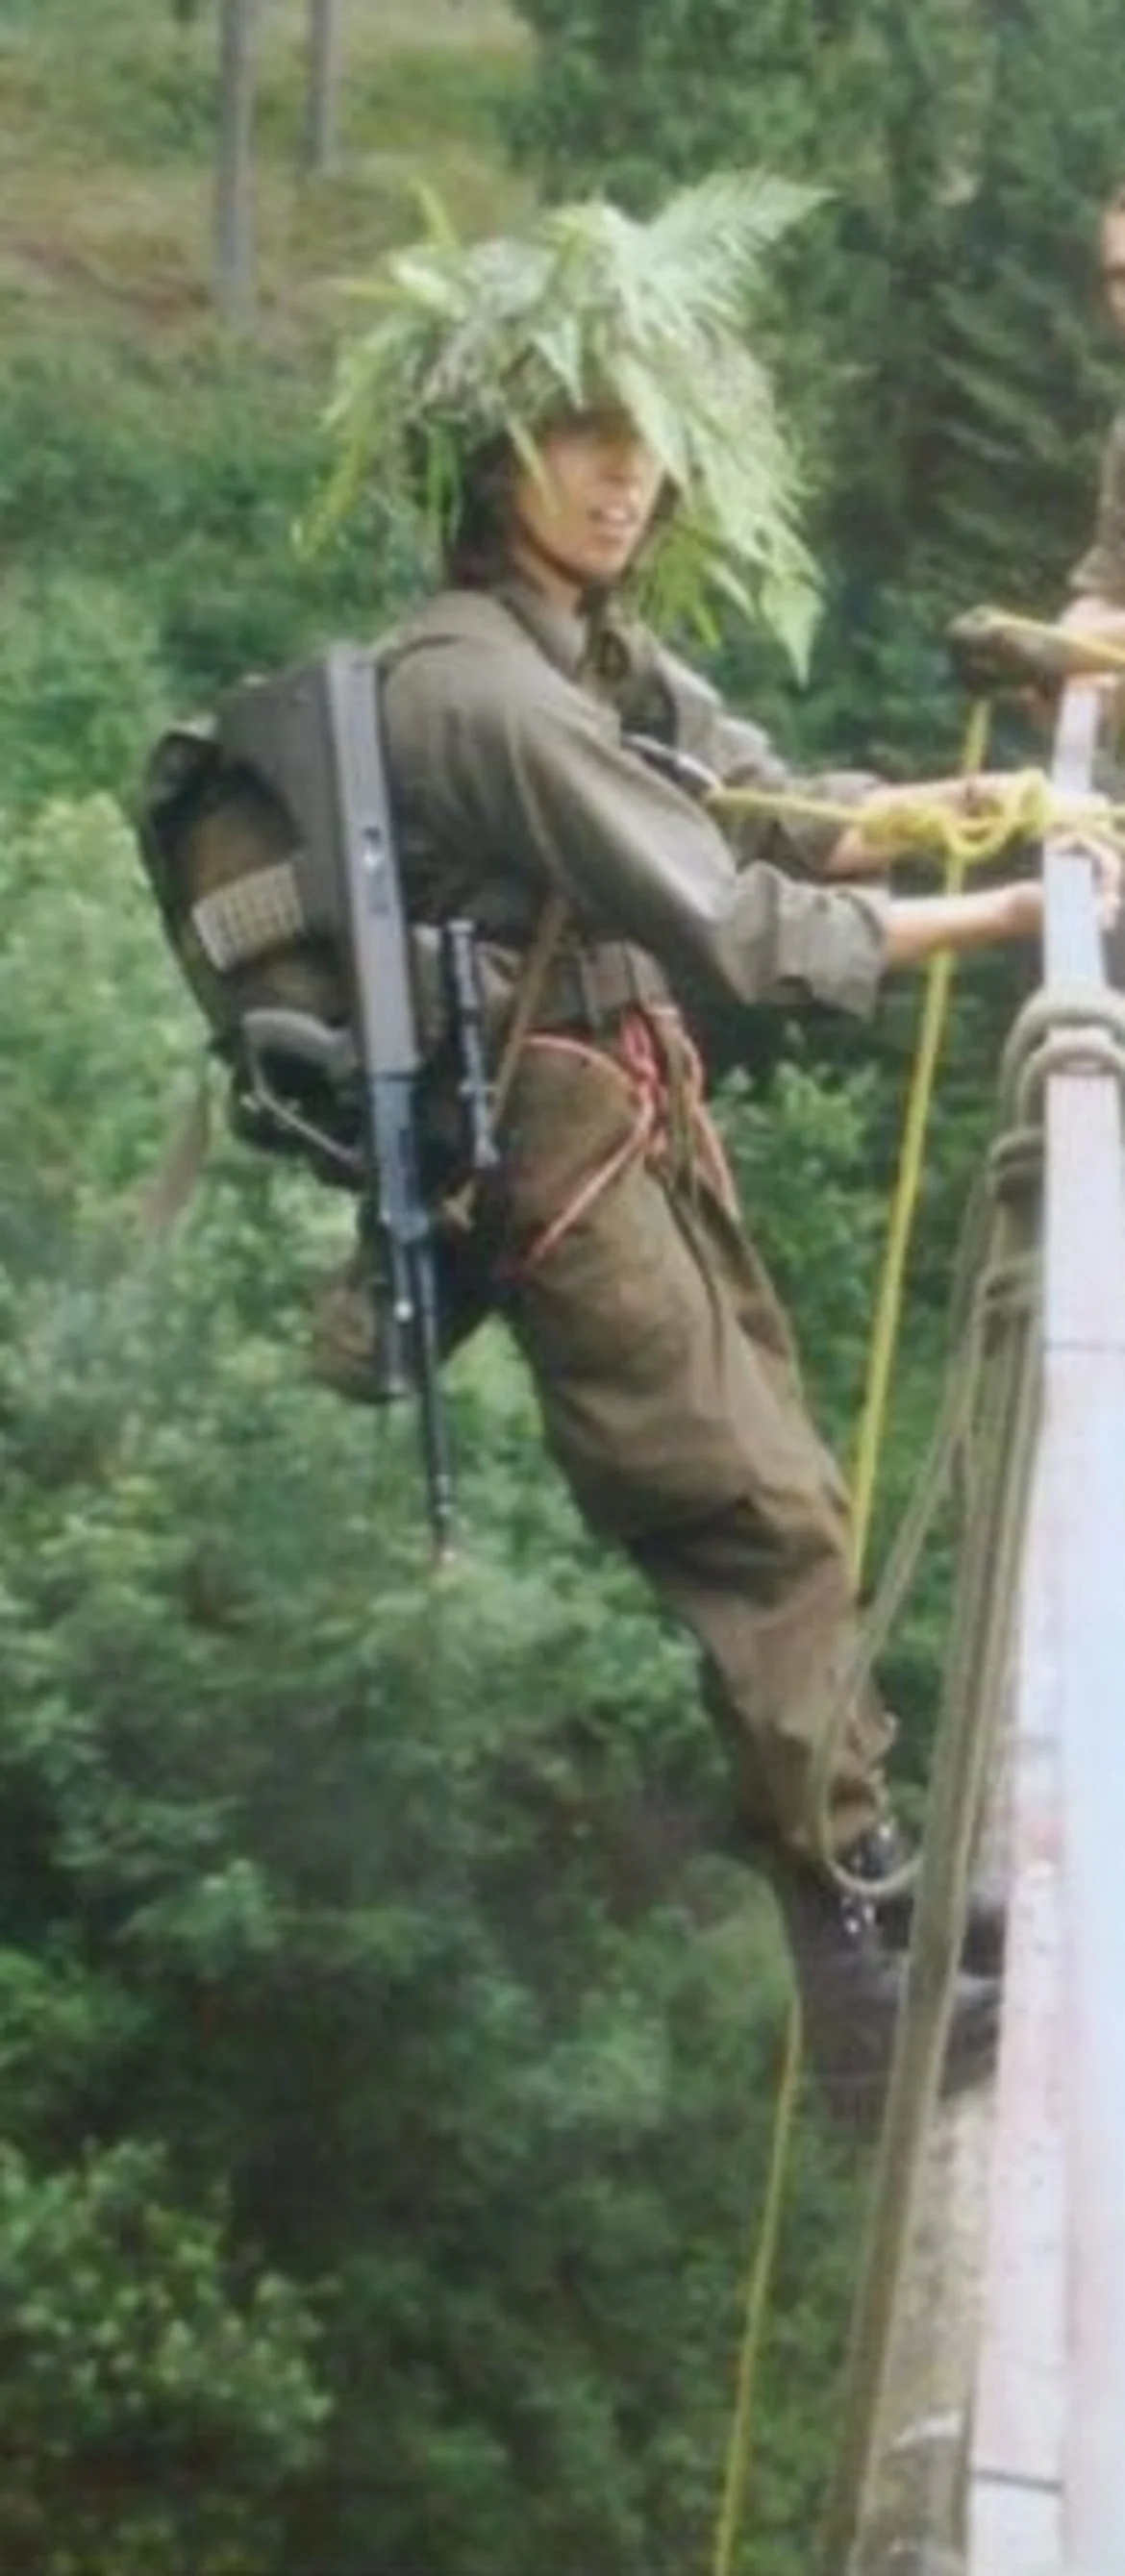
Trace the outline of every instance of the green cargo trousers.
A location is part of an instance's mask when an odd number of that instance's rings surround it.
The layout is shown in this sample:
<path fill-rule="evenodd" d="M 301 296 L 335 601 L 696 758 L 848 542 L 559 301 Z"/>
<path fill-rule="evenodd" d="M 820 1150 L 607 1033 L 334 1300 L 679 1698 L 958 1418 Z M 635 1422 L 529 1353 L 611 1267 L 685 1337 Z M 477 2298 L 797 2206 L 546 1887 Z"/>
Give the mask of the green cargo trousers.
<path fill-rule="evenodd" d="M 701 1651 L 705 1699 L 732 1756 L 742 1817 L 750 1831 L 805 1855 L 812 1850 L 810 1787 L 813 1750 L 845 1687 L 857 1644 L 845 1486 L 809 1419 L 788 1326 L 763 1268 L 741 1227 L 716 1145 L 690 1091 L 692 1056 L 673 1013 L 636 1016 L 622 1046 L 557 1035 L 536 1036 L 526 1049 L 511 1097 L 500 1195 L 508 1316 L 536 1383 L 547 1442 L 590 1529 L 624 1546 L 665 1604 L 692 1630 Z M 838 1851 L 878 1820 L 883 1808 L 882 1763 L 894 1729 L 871 1691 L 853 1708 L 828 1787 L 829 1834 Z"/>

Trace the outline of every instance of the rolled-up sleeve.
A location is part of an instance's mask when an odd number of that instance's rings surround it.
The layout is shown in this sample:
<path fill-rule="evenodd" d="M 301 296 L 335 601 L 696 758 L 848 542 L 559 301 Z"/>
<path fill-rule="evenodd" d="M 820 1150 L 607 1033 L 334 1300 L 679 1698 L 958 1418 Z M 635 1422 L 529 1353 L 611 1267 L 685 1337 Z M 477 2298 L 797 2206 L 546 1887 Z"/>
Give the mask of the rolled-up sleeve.
<path fill-rule="evenodd" d="M 874 1002 L 885 960 L 886 899 L 866 889 L 804 883 L 761 858 L 739 866 L 723 834 L 703 808 L 622 744 L 614 714 L 540 665 L 530 678 L 520 657 L 457 657 L 457 693 L 446 690 L 434 766 L 453 817 L 490 864 L 565 890 L 587 935 L 620 937 L 646 949 L 661 962 L 674 988 L 682 978 L 744 1003 L 809 997 L 856 1013 Z"/>
<path fill-rule="evenodd" d="M 1094 596 L 1118 606 L 1125 606 L 1125 413 L 1113 423 L 1103 456 L 1096 521 L 1091 545 L 1070 574 L 1069 587 L 1075 595 Z"/>

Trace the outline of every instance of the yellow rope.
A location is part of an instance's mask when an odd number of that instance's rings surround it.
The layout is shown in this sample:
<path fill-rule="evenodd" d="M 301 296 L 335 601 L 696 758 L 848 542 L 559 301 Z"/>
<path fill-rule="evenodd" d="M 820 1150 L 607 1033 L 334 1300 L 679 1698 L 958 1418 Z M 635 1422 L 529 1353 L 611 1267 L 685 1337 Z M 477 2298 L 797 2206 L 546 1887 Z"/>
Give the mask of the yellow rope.
<path fill-rule="evenodd" d="M 772 2277 L 783 2212 L 789 2155 L 803 2061 L 803 2027 L 799 2001 L 794 1999 L 788 2012 L 782 2070 L 779 2083 L 764 2204 L 747 2281 L 744 2324 L 738 2366 L 734 2415 L 728 2449 L 711 2576 L 733 2576 L 753 2437 L 753 2411 Z"/>
<path fill-rule="evenodd" d="M 798 792 L 735 787 L 715 789 L 707 801 L 711 811 L 728 815 L 757 812 L 832 822 L 853 829 L 875 863 L 893 852 L 935 854 L 960 871 L 996 860 L 1013 841 L 1041 839 L 1055 833 L 1088 830 L 1125 840 L 1125 807 L 1113 806 L 1099 796 L 1062 797 L 1043 771 L 1032 768 L 981 781 L 976 791 L 980 801 L 972 810 L 959 809 L 923 788 L 881 791 L 873 810 Z"/>
<path fill-rule="evenodd" d="M 931 959 L 927 969 L 922 1010 L 910 1081 L 894 1193 L 869 1356 L 852 1483 L 852 1572 L 858 1590 L 866 1560 L 879 1454 L 886 1424 L 891 1376 L 901 1317 L 907 1259 L 922 1177 L 926 1136 L 953 976 L 954 957 L 946 951 Z M 962 756 L 962 767 L 968 774 L 980 766 L 987 748 L 990 719 L 989 702 L 979 699 L 971 710 Z M 950 894 L 959 892 L 968 862 L 963 852 L 947 859 L 943 889 Z"/>

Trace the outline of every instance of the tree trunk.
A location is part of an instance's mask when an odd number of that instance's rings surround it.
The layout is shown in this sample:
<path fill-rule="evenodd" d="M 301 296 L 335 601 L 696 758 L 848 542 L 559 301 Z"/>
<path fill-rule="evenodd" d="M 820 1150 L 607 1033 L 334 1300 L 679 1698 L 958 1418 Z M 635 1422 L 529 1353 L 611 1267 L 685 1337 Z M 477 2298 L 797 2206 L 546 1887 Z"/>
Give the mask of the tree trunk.
<path fill-rule="evenodd" d="M 215 219 L 215 294 L 222 321 L 232 329 L 247 326 L 254 311 L 254 232 L 252 144 L 255 79 L 255 37 L 258 0 L 221 0 L 219 34 L 219 124 Z"/>
<path fill-rule="evenodd" d="M 307 173 L 322 176 L 333 168 L 337 159 L 340 56 L 340 19 L 339 0 L 309 0 L 308 41 L 308 78 L 303 158 Z"/>

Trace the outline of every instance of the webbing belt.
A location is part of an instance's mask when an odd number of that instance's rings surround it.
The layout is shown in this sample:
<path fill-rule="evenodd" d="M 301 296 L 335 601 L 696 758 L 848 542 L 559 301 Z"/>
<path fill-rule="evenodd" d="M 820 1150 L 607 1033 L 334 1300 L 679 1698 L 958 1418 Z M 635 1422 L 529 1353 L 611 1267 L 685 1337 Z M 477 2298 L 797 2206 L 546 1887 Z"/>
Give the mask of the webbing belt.
<path fill-rule="evenodd" d="M 191 909 L 191 925 L 206 958 L 216 972 L 225 974 L 300 940 L 305 926 L 296 868 L 285 859 L 269 867 L 251 871 L 202 896 Z M 534 1014 L 538 1026 L 577 1026 L 595 1033 L 629 1008 L 667 1005 L 671 995 L 661 968 L 645 952 L 621 940 L 584 945 L 568 944 L 550 963 Z M 524 961 L 522 952 L 491 950 L 492 959 L 518 982 Z"/>
<path fill-rule="evenodd" d="M 658 964 L 644 952 L 624 942 L 608 942 L 587 946 L 565 948 L 555 959 L 547 975 L 536 1015 L 536 1025 L 543 1027 L 578 1027 L 595 1034 L 630 1008 L 667 1006 L 671 999 L 668 983 Z"/>

